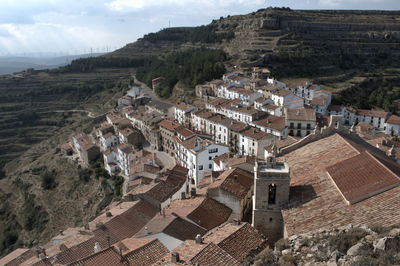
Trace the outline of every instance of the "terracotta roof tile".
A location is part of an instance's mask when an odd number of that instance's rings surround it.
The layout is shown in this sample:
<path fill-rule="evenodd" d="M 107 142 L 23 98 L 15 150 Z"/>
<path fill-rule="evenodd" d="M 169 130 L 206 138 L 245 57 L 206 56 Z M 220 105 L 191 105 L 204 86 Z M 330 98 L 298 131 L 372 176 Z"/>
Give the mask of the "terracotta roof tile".
<path fill-rule="evenodd" d="M 224 205 L 210 198 L 205 198 L 201 204 L 186 217 L 191 220 L 205 229 L 210 230 L 228 220 L 228 219 L 232 212 L 232 210 Z"/>
<path fill-rule="evenodd" d="M 259 253 L 267 246 L 267 242 L 263 235 L 258 232 L 254 227 L 247 223 L 241 223 L 240 225 L 236 225 L 229 223 L 225 223 L 225 224 L 208 232 L 203 238 L 205 243 L 213 243 L 217 245 L 237 260 L 241 262 L 248 256 L 253 256 Z"/>
<path fill-rule="evenodd" d="M 191 259 L 191 262 L 196 265 L 212 266 L 217 265 L 223 266 L 228 265 L 233 265 L 231 266 L 237 265 L 241 265 L 241 263 L 235 259 L 228 253 L 213 243 L 210 243 L 205 247 L 195 256 Z"/>
<path fill-rule="evenodd" d="M 164 128 L 168 130 L 173 132 L 174 131 L 182 127 L 184 127 L 180 124 L 167 119 L 165 119 L 158 123 L 159 126 Z"/>
<path fill-rule="evenodd" d="M 287 109 L 286 112 L 286 118 L 287 120 L 298 121 L 316 121 L 316 114 L 315 109 L 305 108 L 297 108 L 293 109 Z"/>
<path fill-rule="evenodd" d="M 268 117 L 260 120 L 253 121 L 252 123 L 259 126 L 272 129 L 279 131 L 283 131 L 286 127 L 285 117 L 280 117 L 272 115 L 268 115 Z"/>
<path fill-rule="evenodd" d="M 395 115 L 391 115 L 389 119 L 388 119 L 386 123 L 391 124 L 393 124 L 400 125 L 400 117 Z"/>
<path fill-rule="evenodd" d="M 258 128 L 252 127 L 250 127 L 250 128 L 240 133 L 242 135 L 256 140 L 260 140 L 266 138 L 270 136 L 273 136 L 269 133 L 267 133 L 263 131 Z"/>
<path fill-rule="evenodd" d="M 111 245 L 126 238 L 131 237 L 141 229 L 158 211 L 158 210 L 149 204 L 143 201 L 138 201 L 135 205 L 125 212 L 115 217 L 94 231 L 94 237 L 88 240 L 70 248 L 56 255 L 56 263 L 64 264 L 68 264 L 89 256 L 93 254 L 94 250 L 94 245 L 97 241 L 103 249 L 108 246 L 107 239 L 109 237 Z"/>
<path fill-rule="evenodd" d="M 352 204 L 360 201 L 392 188 L 400 184 L 400 179 L 382 164 L 378 162 L 376 158 L 371 155 L 367 150 L 358 155 L 338 163 L 327 168 L 328 173 L 345 199 Z"/>
<path fill-rule="evenodd" d="M 155 239 L 143 246 L 125 255 L 125 257 L 130 264 L 131 265 L 150 265 L 156 262 L 163 257 L 169 253 L 168 249 L 157 239 Z"/>
<path fill-rule="evenodd" d="M 238 168 L 233 168 L 235 169 L 230 169 L 223 172 L 218 178 L 218 180 L 211 184 L 208 189 L 216 189 L 220 188 L 226 191 L 239 198 L 244 198 L 251 189 L 253 185 L 254 179 L 253 175 L 248 172 Z"/>
<path fill-rule="evenodd" d="M 358 155 L 366 150 L 372 154 L 382 163 L 397 175 L 396 170 L 400 168 L 395 162 L 385 159 L 384 154 L 371 146 L 354 140 L 357 136 L 343 136 L 336 134 L 308 144 L 284 156 L 290 166 L 291 174 L 290 207 L 282 211 L 288 236 L 314 231 L 320 228 L 331 228 L 343 226 L 350 224 L 357 226 L 364 224 L 371 226 L 377 225 L 384 226 L 390 226 L 396 224 L 400 221 L 400 186 L 394 188 L 349 206 L 344 200 L 334 183 L 329 177 L 326 168 Z"/>
<path fill-rule="evenodd" d="M 356 109 L 356 113 L 357 115 L 368 116 L 374 117 L 387 118 L 388 114 L 388 112 L 372 110 L 358 109 Z"/>
<path fill-rule="evenodd" d="M 73 266 L 75 266 L 73 265 L 79 266 L 83 265 L 88 266 L 109 265 L 122 266 L 129 266 L 129 264 L 125 259 L 121 257 L 117 250 L 113 247 L 111 247 L 104 250 L 102 250 L 87 257 L 71 264 L 68 265 Z"/>

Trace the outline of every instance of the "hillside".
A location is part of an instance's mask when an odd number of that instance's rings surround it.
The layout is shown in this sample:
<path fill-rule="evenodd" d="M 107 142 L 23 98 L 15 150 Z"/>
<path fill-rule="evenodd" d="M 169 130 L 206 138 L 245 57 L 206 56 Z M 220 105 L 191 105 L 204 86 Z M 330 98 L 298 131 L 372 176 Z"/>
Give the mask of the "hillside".
<path fill-rule="evenodd" d="M 194 81 L 200 82 L 219 76 L 224 69 L 231 70 L 236 64 L 242 67 L 263 66 L 270 68 L 274 76 L 287 82 L 298 79 L 311 80 L 336 93 L 336 103 L 363 104 L 368 99 L 363 108 L 375 107 L 395 110 L 400 92 L 400 11 L 328 11 L 310 10 L 264 9 L 247 15 L 231 16 L 212 21 L 208 26 L 181 28 L 171 28 L 150 34 L 112 53 L 99 57 L 76 60 L 66 67 L 49 71 L 35 71 L 15 76 L 0 77 L 0 90 L 2 97 L 0 101 L 0 205 L 0 253 L 5 253 L 22 245 L 28 246 L 45 240 L 66 227 L 85 224 L 96 212 L 110 201 L 112 192 L 102 177 L 96 178 L 93 169 L 88 182 L 85 174 L 75 163 L 65 159 L 57 149 L 60 143 L 64 143 L 73 131 L 89 131 L 94 125 L 82 110 L 101 115 L 115 106 L 116 100 L 132 83 L 131 74 L 136 71 L 147 84 L 153 78 L 179 68 L 164 89 L 157 92 L 166 97 L 174 94 L 172 90 L 178 84 L 184 92 L 193 92 Z M 43 177 L 54 177 L 49 190 L 42 186 Z M 210 55 L 214 58 L 211 66 L 205 62 Z M 195 62 L 201 62 L 202 67 L 196 66 Z M 376 100 L 369 95 L 378 95 Z"/>

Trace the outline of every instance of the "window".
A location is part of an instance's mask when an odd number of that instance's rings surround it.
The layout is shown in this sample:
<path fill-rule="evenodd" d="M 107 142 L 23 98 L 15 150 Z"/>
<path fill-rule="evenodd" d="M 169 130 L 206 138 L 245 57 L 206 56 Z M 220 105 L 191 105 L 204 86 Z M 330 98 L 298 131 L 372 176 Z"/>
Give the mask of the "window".
<path fill-rule="evenodd" d="M 209 169 L 212 169 L 212 164 L 209 164 Z"/>
<path fill-rule="evenodd" d="M 297 132 L 297 136 L 300 137 L 301 137 L 301 131 L 299 129 Z"/>
<path fill-rule="evenodd" d="M 218 152 L 218 148 L 213 148 L 215 149 L 211 149 L 210 148 L 209 153 L 214 153 Z"/>
<path fill-rule="evenodd" d="M 297 128 L 300 129 L 301 129 L 302 125 L 301 127 L 301 123 L 298 123 Z"/>
<path fill-rule="evenodd" d="M 290 128 L 294 128 L 294 123 L 290 123 Z"/>
<path fill-rule="evenodd" d="M 203 170 L 203 165 L 199 165 L 199 170 Z"/>
<path fill-rule="evenodd" d="M 209 160 L 212 160 L 212 158 L 213 157 L 209 156 Z"/>
<path fill-rule="evenodd" d="M 309 135 L 310 133 L 310 131 L 308 131 L 307 130 L 306 135 Z"/>
<path fill-rule="evenodd" d="M 268 190 L 268 204 L 275 204 L 276 202 L 276 185 L 274 184 L 270 184 Z"/>
<path fill-rule="evenodd" d="M 307 129 L 311 129 L 311 124 L 308 123 L 307 125 Z"/>

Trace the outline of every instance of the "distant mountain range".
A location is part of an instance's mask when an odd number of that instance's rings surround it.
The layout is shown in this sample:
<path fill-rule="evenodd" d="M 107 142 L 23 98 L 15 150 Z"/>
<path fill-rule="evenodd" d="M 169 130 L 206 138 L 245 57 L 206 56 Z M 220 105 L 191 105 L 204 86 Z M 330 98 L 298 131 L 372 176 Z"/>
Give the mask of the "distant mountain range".
<path fill-rule="evenodd" d="M 9 74 L 25 70 L 29 68 L 33 68 L 38 70 L 55 68 L 69 64 L 73 60 L 80 58 L 85 58 L 93 56 L 94 57 L 99 56 L 105 53 L 91 53 L 93 54 L 70 55 L 66 56 L 50 57 L 0 57 L 0 75 Z"/>

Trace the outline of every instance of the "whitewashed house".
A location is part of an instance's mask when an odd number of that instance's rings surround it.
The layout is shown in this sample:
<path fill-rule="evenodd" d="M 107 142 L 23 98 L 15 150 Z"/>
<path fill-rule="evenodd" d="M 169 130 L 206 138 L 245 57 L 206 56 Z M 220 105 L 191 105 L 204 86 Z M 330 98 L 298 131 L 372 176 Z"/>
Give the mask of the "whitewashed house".
<path fill-rule="evenodd" d="M 187 115 L 194 111 L 198 110 L 197 109 L 196 107 L 183 103 L 174 106 L 174 119 L 179 123 L 183 125 L 187 124 L 187 118 L 186 120 Z"/>
<path fill-rule="evenodd" d="M 246 155 L 255 156 L 259 158 L 263 158 L 264 154 L 264 147 L 269 145 L 273 142 L 275 138 L 272 134 L 261 131 L 259 128 L 251 127 L 250 128 L 240 133 L 239 143 L 240 151 L 240 155 Z"/>
<path fill-rule="evenodd" d="M 285 108 L 300 108 L 304 106 L 304 100 L 298 96 L 294 95 L 291 91 L 283 89 L 271 93 L 271 98 L 274 102 L 275 105 L 281 106 Z"/>
<path fill-rule="evenodd" d="M 386 135 L 391 136 L 399 136 L 400 134 L 400 117 L 395 115 L 392 115 L 386 122 L 386 126 L 385 131 Z"/>
<path fill-rule="evenodd" d="M 99 139 L 103 150 L 105 150 L 111 147 L 118 145 L 118 138 L 112 133 L 111 132 L 104 134 L 100 135 Z"/>
<path fill-rule="evenodd" d="M 365 122 L 370 124 L 376 127 L 376 128 L 385 129 L 385 123 L 388 116 L 388 112 L 371 110 L 357 109 L 356 108 L 355 120 L 352 124 L 354 123 L 357 124 L 360 122 Z"/>
<path fill-rule="evenodd" d="M 288 135 L 288 127 L 286 126 L 285 117 L 281 117 L 272 115 L 268 115 L 268 116 L 262 119 L 251 122 L 249 125 L 260 129 L 265 132 L 273 135 L 279 138 L 283 139 L 287 137 Z"/>
<path fill-rule="evenodd" d="M 295 109 L 286 109 L 286 125 L 288 128 L 290 136 L 303 137 L 309 135 L 315 129 L 316 123 L 316 114 L 315 109 L 307 108 L 299 108 Z"/>
<path fill-rule="evenodd" d="M 256 99 L 262 96 L 262 94 L 256 91 L 254 91 L 249 89 L 245 89 L 235 86 L 231 86 L 233 87 L 230 87 L 226 90 L 227 96 L 226 98 L 231 99 L 240 99 L 244 105 L 252 105 Z"/>
<path fill-rule="evenodd" d="M 176 143 L 176 159 L 179 165 L 189 169 L 188 175 L 191 179 L 192 184 L 197 186 L 200 179 L 202 179 L 205 173 L 210 173 L 213 169 L 213 159 L 221 154 L 229 152 L 229 147 L 225 145 L 215 143 L 207 139 L 203 139 L 197 136 L 196 136 L 184 141 L 181 140 L 177 137 L 175 137 Z"/>
<path fill-rule="evenodd" d="M 320 114 L 325 115 L 327 112 L 327 110 L 331 103 L 332 96 L 330 92 L 319 90 L 320 91 L 316 91 L 313 98 L 309 103 L 311 107 L 315 109 L 318 114 Z"/>

